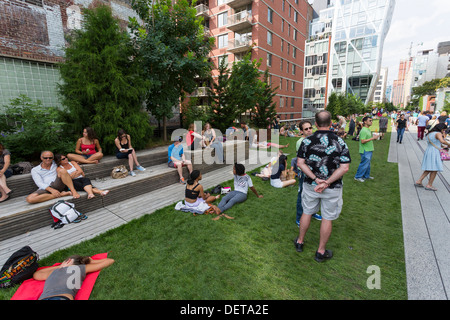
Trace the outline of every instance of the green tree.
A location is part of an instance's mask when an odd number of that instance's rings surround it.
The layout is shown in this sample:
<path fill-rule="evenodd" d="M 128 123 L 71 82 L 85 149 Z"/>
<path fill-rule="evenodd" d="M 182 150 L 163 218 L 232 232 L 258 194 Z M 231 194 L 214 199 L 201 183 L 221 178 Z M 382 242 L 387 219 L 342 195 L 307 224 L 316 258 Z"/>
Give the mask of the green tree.
<path fill-rule="evenodd" d="M 272 101 L 276 94 L 276 88 L 271 87 L 273 86 L 268 82 L 269 76 L 269 71 L 268 69 L 264 72 L 263 81 L 260 81 L 260 91 L 254 111 L 252 114 L 251 123 L 257 128 L 267 128 L 268 126 L 276 116 L 276 103 Z"/>
<path fill-rule="evenodd" d="M 236 104 L 231 101 L 231 92 L 229 89 L 230 73 L 228 69 L 228 65 L 223 58 L 218 67 L 219 74 L 216 81 L 213 80 L 211 90 L 207 93 L 211 104 L 208 114 L 208 118 L 213 128 L 217 128 L 223 133 L 233 122 L 239 116 L 239 111 Z"/>
<path fill-rule="evenodd" d="M 192 93 L 197 87 L 196 78 L 204 78 L 210 73 L 211 67 L 208 58 L 214 39 L 205 36 L 201 17 L 197 18 L 195 9 L 185 0 L 178 0 L 173 4 L 171 0 L 161 0 L 157 2 L 150 0 L 132 0 L 132 5 L 143 22 L 142 27 L 134 17 L 130 19 L 132 31 L 135 35 L 141 61 L 141 67 L 149 84 L 148 90 L 145 97 L 147 109 L 159 120 L 163 120 L 164 134 L 164 139 L 167 140 L 166 125 L 166 119 L 173 116 L 173 108 L 179 105 L 184 97 L 184 93 Z"/>
<path fill-rule="evenodd" d="M 251 60 L 251 52 L 249 52 L 243 59 L 237 62 L 233 63 L 229 81 L 230 103 L 235 104 L 240 113 L 244 113 L 248 111 L 253 112 L 255 109 L 261 89 L 260 83 L 261 83 L 260 79 L 261 75 L 259 68 L 261 64 L 261 61 Z"/>
<path fill-rule="evenodd" d="M 46 150 L 50 150 L 56 153 L 66 153 L 73 150 L 73 142 L 72 138 L 67 136 L 64 129 L 65 123 L 62 119 L 62 111 L 56 108 L 43 106 L 40 100 L 33 101 L 25 95 L 21 95 L 17 98 L 11 99 L 9 105 L 5 106 L 5 113 L 0 116 L 1 130 L 3 136 L 2 141 L 7 147 L 11 153 L 14 162 L 21 161 L 38 161 L 41 151 Z"/>
<path fill-rule="evenodd" d="M 68 108 L 73 125 L 73 130 L 79 135 L 83 128 L 89 126 L 95 130 L 105 152 L 112 152 L 114 148 L 114 140 L 118 129 L 122 128 L 133 137 L 133 146 L 138 149 L 146 146 L 152 132 L 149 121 L 149 117 L 142 107 L 146 84 L 141 76 L 137 58 L 137 53 L 126 30 L 122 30 L 117 19 L 112 16 L 111 8 L 103 4 L 93 9 L 86 9 L 83 13 L 83 29 L 74 31 L 68 39 L 69 44 L 65 51 L 65 61 L 60 65 L 60 69 L 63 82 L 59 87 L 63 104 Z"/>

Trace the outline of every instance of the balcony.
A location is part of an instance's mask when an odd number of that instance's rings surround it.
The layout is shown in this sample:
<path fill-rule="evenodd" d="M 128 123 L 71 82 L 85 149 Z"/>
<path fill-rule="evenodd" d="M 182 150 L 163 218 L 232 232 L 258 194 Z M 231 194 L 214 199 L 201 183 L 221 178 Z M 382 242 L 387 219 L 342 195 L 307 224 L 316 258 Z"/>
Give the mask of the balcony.
<path fill-rule="evenodd" d="M 252 40 L 251 37 L 243 37 L 239 39 L 234 39 L 229 41 L 227 52 L 228 51 L 232 53 L 236 53 L 245 52 L 251 49 L 252 44 Z"/>
<path fill-rule="evenodd" d="M 208 91 L 211 89 L 208 87 L 198 87 L 197 89 L 192 92 L 193 93 L 189 95 L 192 97 L 207 97 L 208 95 Z"/>
<path fill-rule="evenodd" d="M 240 12 L 235 14 L 229 17 L 228 18 L 228 23 L 227 27 L 231 30 L 236 32 L 245 29 L 251 28 L 252 24 L 251 22 L 252 18 L 251 12 L 247 11 L 242 11 Z"/>
<path fill-rule="evenodd" d="M 226 0 L 225 3 L 226 4 L 231 7 L 234 8 L 238 8 L 249 4 L 253 2 L 253 0 Z"/>
<path fill-rule="evenodd" d="M 203 4 L 200 4 L 195 7 L 196 11 L 196 16 L 201 16 L 205 18 L 209 18 L 209 7 L 207 5 Z"/>

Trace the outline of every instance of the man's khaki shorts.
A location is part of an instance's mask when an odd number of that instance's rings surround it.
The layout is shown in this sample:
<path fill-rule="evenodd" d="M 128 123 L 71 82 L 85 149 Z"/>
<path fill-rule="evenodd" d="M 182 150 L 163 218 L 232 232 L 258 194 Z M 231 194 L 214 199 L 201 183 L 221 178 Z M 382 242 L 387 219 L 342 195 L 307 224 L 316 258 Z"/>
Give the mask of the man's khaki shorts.
<path fill-rule="evenodd" d="M 328 220 L 334 220 L 338 218 L 341 212 L 343 203 L 342 196 L 342 188 L 326 189 L 321 193 L 315 192 L 314 190 L 315 186 L 304 182 L 303 185 L 302 198 L 303 214 L 311 215 L 318 213 L 320 208 L 322 218 Z"/>

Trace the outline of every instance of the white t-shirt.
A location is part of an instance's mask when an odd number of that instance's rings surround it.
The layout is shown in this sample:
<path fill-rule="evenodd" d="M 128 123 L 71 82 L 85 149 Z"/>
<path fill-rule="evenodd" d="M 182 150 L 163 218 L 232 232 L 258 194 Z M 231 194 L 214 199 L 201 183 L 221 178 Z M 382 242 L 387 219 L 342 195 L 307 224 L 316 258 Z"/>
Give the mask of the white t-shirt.
<path fill-rule="evenodd" d="M 234 190 L 237 191 L 247 194 L 248 190 L 249 187 L 253 187 L 253 184 L 251 179 L 249 175 L 245 174 L 244 176 L 235 175 L 234 178 Z"/>

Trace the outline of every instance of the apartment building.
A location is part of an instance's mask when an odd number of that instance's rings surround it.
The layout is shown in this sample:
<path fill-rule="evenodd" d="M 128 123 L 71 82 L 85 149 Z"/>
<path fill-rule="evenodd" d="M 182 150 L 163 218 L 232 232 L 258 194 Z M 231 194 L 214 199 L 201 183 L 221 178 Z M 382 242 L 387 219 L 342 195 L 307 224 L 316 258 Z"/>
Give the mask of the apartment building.
<path fill-rule="evenodd" d="M 270 81 L 274 87 L 278 87 L 276 94 L 277 112 L 282 120 L 302 118 L 302 111 L 304 47 L 308 28 L 308 16 L 311 16 L 311 8 L 306 0 L 199 0 L 197 4 L 197 14 L 203 16 L 206 29 L 216 40 L 210 56 L 216 68 L 223 59 L 231 66 L 233 62 L 238 61 L 251 50 L 252 59 L 262 59 L 261 72 L 269 68 Z M 199 97 L 206 97 L 206 88 L 200 87 L 193 95 Z M 213 70 L 213 77 L 217 76 L 218 70 Z"/>
<path fill-rule="evenodd" d="M 409 58 L 410 59 L 401 60 L 399 65 L 399 69 L 397 79 L 393 81 L 392 92 L 392 102 L 394 105 L 402 108 L 406 106 L 405 104 L 406 98 L 406 93 L 410 93 L 410 86 L 407 84 L 410 84 L 412 75 L 413 59 Z"/>
<path fill-rule="evenodd" d="M 380 71 L 374 93 L 372 101 L 375 103 L 382 103 L 387 102 L 386 94 L 386 90 L 388 74 L 388 69 L 386 68 L 381 68 Z"/>

